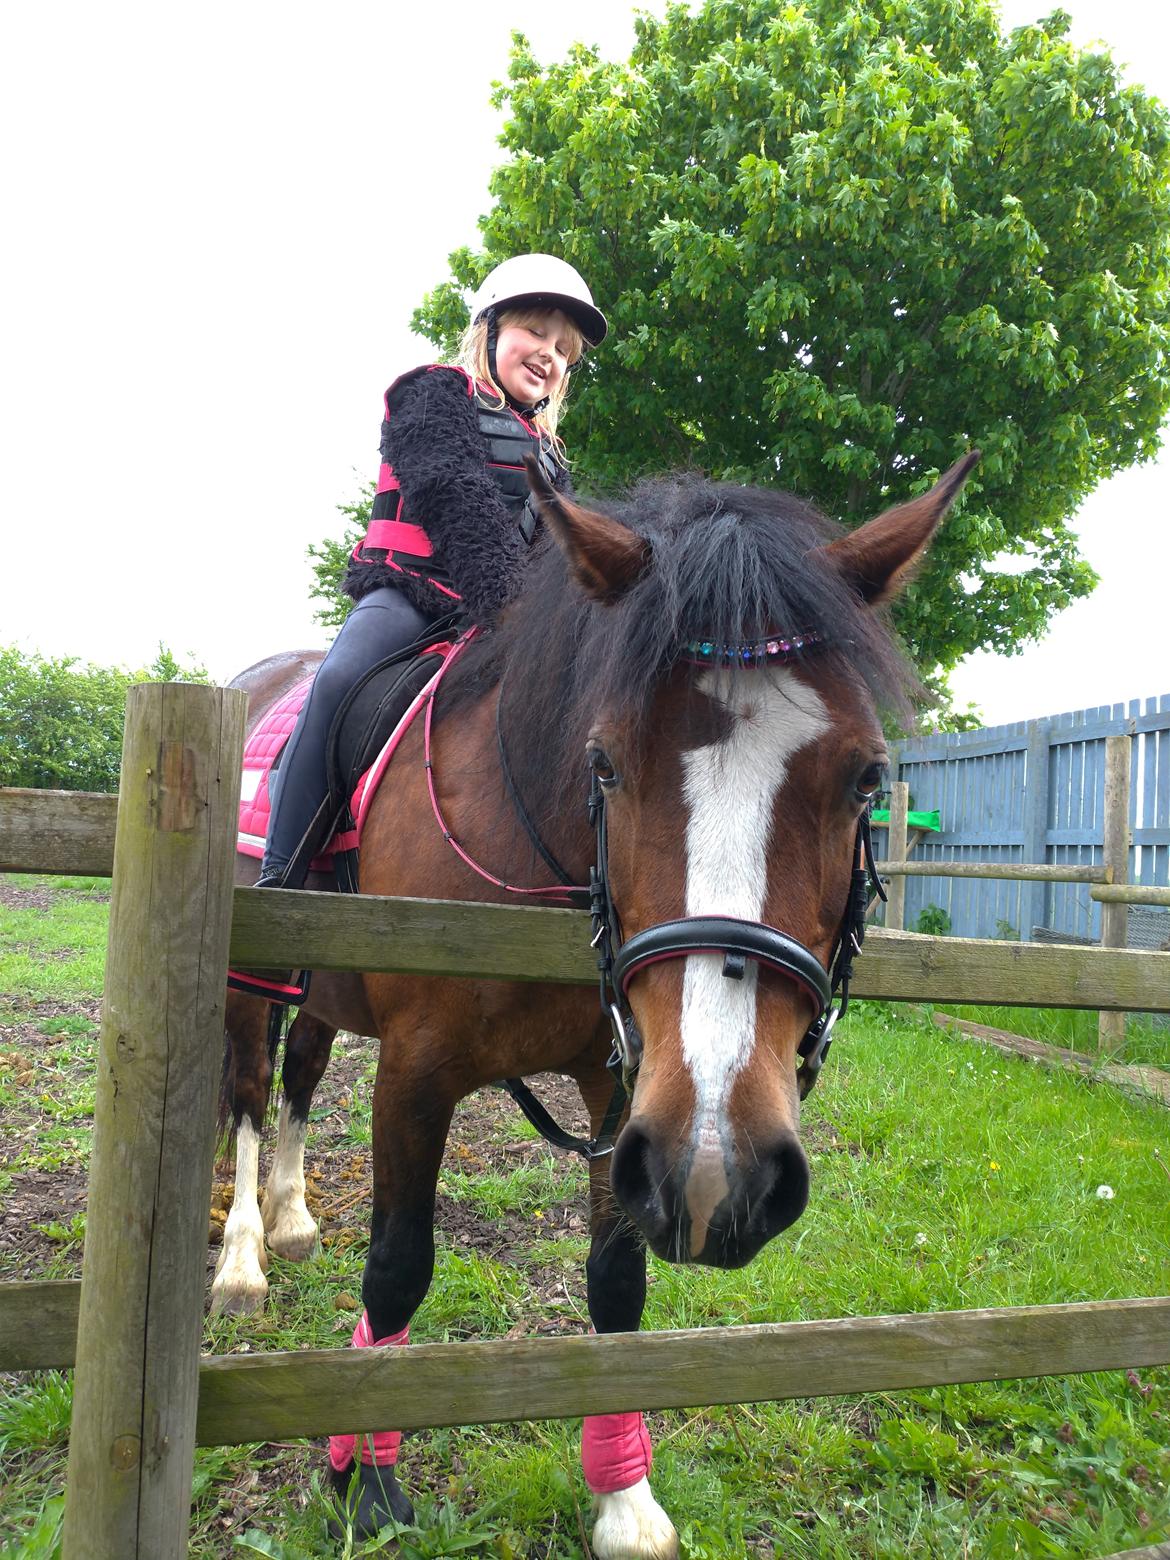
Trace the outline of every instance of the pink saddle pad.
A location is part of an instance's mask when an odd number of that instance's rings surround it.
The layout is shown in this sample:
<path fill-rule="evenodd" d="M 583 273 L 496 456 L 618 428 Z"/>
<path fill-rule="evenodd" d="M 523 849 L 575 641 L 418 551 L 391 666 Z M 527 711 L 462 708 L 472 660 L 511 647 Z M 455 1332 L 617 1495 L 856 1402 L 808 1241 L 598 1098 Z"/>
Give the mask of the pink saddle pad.
<path fill-rule="evenodd" d="M 293 731 L 300 710 L 312 685 L 312 675 L 297 683 L 267 711 L 248 738 L 244 750 L 238 823 L 237 852 L 256 858 L 263 856 L 271 809 L 269 779 L 273 766 Z M 335 833 L 311 863 L 311 871 L 332 871 L 332 858 L 338 851 L 357 848 L 371 801 L 399 743 L 425 703 L 441 670 L 441 666 L 416 695 L 372 764 L 359 779 L 349 805 L 357 827 Z M 450 645 L 435 646 L 449 653 Z"/>

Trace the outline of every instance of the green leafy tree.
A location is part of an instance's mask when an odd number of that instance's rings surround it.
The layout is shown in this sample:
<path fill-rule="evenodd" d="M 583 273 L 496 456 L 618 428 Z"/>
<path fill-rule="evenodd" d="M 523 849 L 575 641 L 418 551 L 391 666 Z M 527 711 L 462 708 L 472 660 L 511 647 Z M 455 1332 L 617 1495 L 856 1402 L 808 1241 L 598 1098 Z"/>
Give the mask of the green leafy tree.
<path fill-rule="evenodd" d="M 84 664 L 74 657 L 55 659 L 0 646 L 0 786 L 110 792 L 118 788 L 127 688 L 143 681 L 209 682 L 205 669 L 196 665 L 183 667 L 166 646 L 161 645 L 152 666 L 137 671 Z"/>
<path fill-rule="evenodd" d="M 1153 455 L 1170 396 L 1167 358 L 1170 125 L 1165 110 L 1138 88 L 1123 86 L 1108 53 L 1073 48 L 1065 12 L 1003 36 L 989 0 L 710 0 L 695 12 L 672 5 L 663 20 L 641 16 L 630 61 L 608 64 L 583 45 L 545 68 L 517 34 L 508 81 L 496 93 L 507 114 L 480 254 L 462 248 L 451 257 L 452 278 L 428 296 L 414 324 L 448 352 L 466 320 L 465 294 L 496 261 L 520 250 L 548 248 L 580 267 L 613 322 L 611 341 L 581 371 L 566 429 L 578 483 L 606 489 L 646 472 L 692 464 L 722 478 L 787 486 L 851 525 L 921 490 L 966 447 L 981 446 L 985 458 L 922 572 L 899 606 L 899 625 L 924 671 L 943 673 L 975 647 L 1010 653 L 1096 583 L 1068 525 L 1080 502 L 1106 475 Z"/>
<path fill-rule="evenodd" d="M 340 586 L 354 547 L 364 534 L 369 522 L 375 488 L 371 481 L 355 500 L 336 506 L 346 522 L 339 539 L 325 539 L 319 544 L 310 544 L 307 550 L 315 579 L 309 598 L 322 602 L 314 614 L 317 620 L 328 627 L 339 627 L 352 607 L 352 603 L 340 593 Z"/>

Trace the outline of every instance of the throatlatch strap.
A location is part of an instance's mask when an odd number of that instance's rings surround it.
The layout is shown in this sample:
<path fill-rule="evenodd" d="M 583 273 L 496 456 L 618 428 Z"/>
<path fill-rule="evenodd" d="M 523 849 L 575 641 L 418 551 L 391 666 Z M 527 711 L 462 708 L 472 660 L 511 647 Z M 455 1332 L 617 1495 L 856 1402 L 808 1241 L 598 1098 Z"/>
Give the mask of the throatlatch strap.
<path fill-rule="evenodd" d="M 587 1160 L 604 1157 L 612 1152 L 617 1129 L 627 1102 L 627 1092 L 622 1081 L 618 1079 L 599 1132 L 594 1138 L 587 1140 L 571 1133 L 561 1127 L 520 1078 L 509 1078 L 500 1081 L 499 1086 L 509 1093 L 521 1111 L 541 1136 L 554 1145 L 579 1154 Z"/>

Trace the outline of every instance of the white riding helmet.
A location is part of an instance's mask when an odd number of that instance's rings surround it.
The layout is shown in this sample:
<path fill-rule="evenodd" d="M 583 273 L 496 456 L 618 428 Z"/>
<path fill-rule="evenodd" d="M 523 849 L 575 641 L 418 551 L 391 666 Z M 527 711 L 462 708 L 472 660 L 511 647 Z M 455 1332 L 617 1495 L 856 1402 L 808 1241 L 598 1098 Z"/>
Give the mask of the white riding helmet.
<path fill-rule="evenodd" d="M 590 346 L 597 346 L 607 334 L 607 320 L 594 304 L 590 289 L 574 267 L 556 256 L 542 253 L 517 255 L 495 266 L 476 291 L 471 303 L 471 320 L 473 324 L 488 310 L 539 303 L 558 309 L 573 320 Z"/>

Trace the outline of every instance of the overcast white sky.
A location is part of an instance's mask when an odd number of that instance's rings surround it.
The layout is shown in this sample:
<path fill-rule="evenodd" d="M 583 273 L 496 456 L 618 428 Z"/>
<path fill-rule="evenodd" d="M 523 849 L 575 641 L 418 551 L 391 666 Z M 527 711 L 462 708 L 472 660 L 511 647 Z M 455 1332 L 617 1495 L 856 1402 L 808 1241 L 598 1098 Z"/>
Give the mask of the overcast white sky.
<path fill-rule="evenodd" d="M 499 157 L 489 83 L 505 73 L 511 28 L 525 30 L 541 59 L 559 58 L 576 37 L 623 56 L 634 38 L 627 0 L 445 0 L 419 7 L 356 0 L 331 6 L 213 1 L 197 6 L 67 3 L 5 7 L 0 27 L 0 194 L 6 230 L 0 360 L 1 643 L 103 663 L 148 664 L 162 640 L 179 656 L 193 655 L 222 680 L 273 650 L 325 642 L 309 608 L 306 546 L 336 529 L 335 507 L 375 470 L 381 391 L 394 375 L 429 355 L 407 326 L 422 293 L 445 276 L 447 252 L 476 238 L 490 170 Z M 1085 552 L 1104 580 L 1096 596 L 1058 619 L 1044 644 L 1008 662 L 982 656 L 954 678 L 962 699 L 978 702 L 990 723 L 1170 691 L 1166 638 L 1170 457 L 1101 488 L 1079 516 Z M 1067 0 L 1079 41 L 1106 39 L 1139 79 L 1170 103 L 1170 35 L 1164 9 L 1145 0 Z M 1005 0 L 1010 25 L 1050 11 L 1049 0 Z"/>

